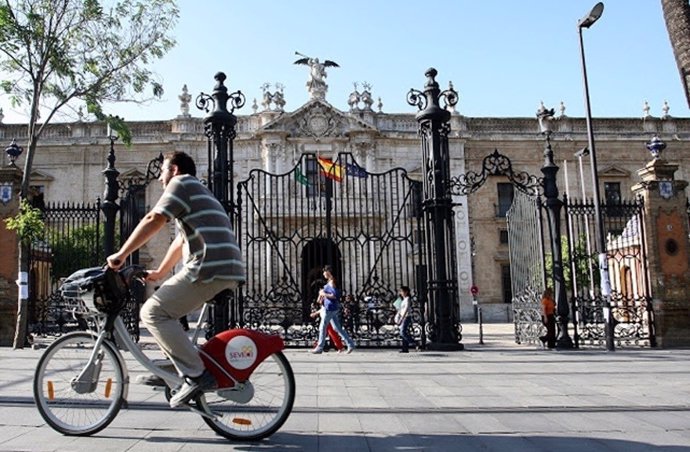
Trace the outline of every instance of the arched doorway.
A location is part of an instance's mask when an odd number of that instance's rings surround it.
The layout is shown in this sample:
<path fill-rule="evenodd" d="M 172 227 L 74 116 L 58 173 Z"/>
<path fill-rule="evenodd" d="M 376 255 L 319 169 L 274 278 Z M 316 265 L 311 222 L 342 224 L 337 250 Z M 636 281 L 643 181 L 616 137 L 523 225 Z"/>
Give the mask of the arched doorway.
<path fill-rule="evenodd" d="M 341 282 L 342 278 L 342 259 L 340 251 L 337 246 L 331 239 L 320 238 L 309 241 L 304 247 L 301 256 L 302 292 L 304 295 L 302 302 L 302 308 L 304 315 L 306 321 L 312 309 L 312 304 L 316 301 L 319 291 L 325 283 L 322 273 L 325 265 L 330 265 L 333 269 L 336 280 Z"/>

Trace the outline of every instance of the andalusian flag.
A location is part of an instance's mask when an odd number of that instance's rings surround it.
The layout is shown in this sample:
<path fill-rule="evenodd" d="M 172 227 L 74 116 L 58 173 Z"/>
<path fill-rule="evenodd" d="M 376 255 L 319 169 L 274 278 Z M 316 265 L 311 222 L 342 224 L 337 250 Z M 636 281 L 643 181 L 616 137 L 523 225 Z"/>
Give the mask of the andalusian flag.
<path fill-rule="evenodd" d="M 295 171 L 294 175 L 295 181 L 301 184 L 306 186 L 310 185 L 308 178 L 303 174 L 300 167 L 298 166 Z"/>
<path fill-rule="evenodd" d="M 322 157 L 318 157 L 318 162 L 325 176 L 338 182 L 341 182 L 343 177 L 345 174 L 345 169 L 340 165 L 335 163 L 330 159 Z"/>

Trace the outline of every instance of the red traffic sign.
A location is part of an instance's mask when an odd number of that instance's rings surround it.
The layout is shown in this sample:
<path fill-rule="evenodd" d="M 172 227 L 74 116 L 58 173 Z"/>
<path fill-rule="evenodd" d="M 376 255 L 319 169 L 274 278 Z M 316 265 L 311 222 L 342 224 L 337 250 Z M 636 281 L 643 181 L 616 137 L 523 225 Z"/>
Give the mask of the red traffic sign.
<path fill-rule="evenodd" d="M 476 285 L 472 285 L 474 286 L 471 286 L 470 291 L 472 295 L 477 295 L 479 291 L 478 287 Z"/>

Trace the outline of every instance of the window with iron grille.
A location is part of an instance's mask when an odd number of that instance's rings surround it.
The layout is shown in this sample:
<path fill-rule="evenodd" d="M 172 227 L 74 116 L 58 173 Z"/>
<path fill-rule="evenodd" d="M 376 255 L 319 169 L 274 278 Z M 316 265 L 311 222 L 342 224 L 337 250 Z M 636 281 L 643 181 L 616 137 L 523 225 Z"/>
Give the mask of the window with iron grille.
<path fill-rule="evenodd" d="M 605 199 L 607 204 L 621 204 L 621 184 L 618 182 L 604 182 L 605 195 Z"/>
<path fill-rule="evenodd" d="M 503 299 L 504 303 L 512 303 L 512 284 L 510 272 L 510 264 L 501 264 L 502 287 Z"/>
<path fill-rule="evenodd" d="M 497 183 L 498 199 L 498 205 L 496 213 L 498 217 L 505 217 L 512 204 L 514 195 L 514 186 L 510 183 Z"/>

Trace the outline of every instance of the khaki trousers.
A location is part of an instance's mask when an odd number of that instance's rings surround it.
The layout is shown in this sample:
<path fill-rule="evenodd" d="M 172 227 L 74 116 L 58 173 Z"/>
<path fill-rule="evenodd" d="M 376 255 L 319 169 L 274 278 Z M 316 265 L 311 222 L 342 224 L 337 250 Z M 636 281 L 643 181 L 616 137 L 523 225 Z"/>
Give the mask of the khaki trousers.
<path fill-rule="evenodd" d="M 197 282 L 192 282 L 185 277 L 186 271 L 181 271 L 163 283 L 159 288 L 144 304 L 140 312 L 141 320 L 163 350 L 172 361 L 181 376 L 195 377 L 201 375 L 204 370 L 204 365 L 197 350 L 194 346 L 184 330 L 178 319 L 201 307 L 205 302 L 211 299 L 222 290 L 236 286 L 236 282 L 224 280 L 216 280 L 207 283 Z"/>

